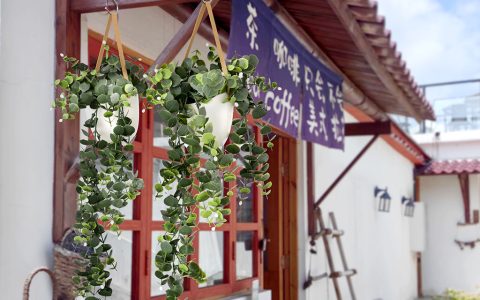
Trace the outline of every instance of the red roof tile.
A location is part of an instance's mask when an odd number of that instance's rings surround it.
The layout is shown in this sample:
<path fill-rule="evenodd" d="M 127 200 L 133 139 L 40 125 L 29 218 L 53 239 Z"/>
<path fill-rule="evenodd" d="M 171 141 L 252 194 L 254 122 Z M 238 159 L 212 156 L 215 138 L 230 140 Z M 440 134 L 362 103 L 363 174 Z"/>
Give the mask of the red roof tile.
<path fill-rule="evenodd" d="M 480 159 L 467 159 L 463 160 L 456 160 L 434 161 L 421 172 L 422 175 L 435 175 L 448 174 L 452 174 L 469 173 L 467 174 L 476 173 L 480 173 Z"/>

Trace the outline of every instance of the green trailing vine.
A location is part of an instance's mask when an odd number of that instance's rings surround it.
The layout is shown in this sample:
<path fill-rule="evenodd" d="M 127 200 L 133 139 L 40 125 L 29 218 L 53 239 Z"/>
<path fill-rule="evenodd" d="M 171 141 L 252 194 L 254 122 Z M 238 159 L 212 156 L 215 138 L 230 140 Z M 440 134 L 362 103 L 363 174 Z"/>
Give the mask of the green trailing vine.
<path fill-rule="evenodd" d="M 136 65 L 127 62 L 129 79 L 124 79 L 121 74 L 119 58 L 108 54 L 108 46 L 104 46 L 107 51 L 106 57 L 98 72 L 81 63 L 75 58 L 63 57 L 68 69 L 63 79 L 56 80 L 55 84 L 61 91 L 60 95 L 52 105 L 62 111 L 61 122 L 75 118 L 80 109 L 91 108 L 91 114 L 83 125 L 79 166 L 80 178 L 77 185 L 79 207 L 77 213 L 77 221 L 74 226 L 77 234 L 74 240 L 77 244 L 90 248 L 84 255 L 88 263 L 79 270 L 73 280 L 77 288 L 77 293 L 89 300 L 93 300 L 112 295 L 110 271 L 116 268 L 116 263 L 111 245 L 107 241 L 106 230 L 119 233 L 119 226 L 125 219 L 120 210 L 137 197 L 143 187 L 143 182 L 134 171 L 132 162 L 133 140 L 136 132 L 131 120 L 125 113 L 125 108 L 130 107 L 129 97 L 145 91 L 146 87 L 143 77 L 143 71 Z M 100 116 L 116 122 L 109 141 L 103 140 L 97 130 L 97 124 Z"/>
<path fill-rule="evenodd" d="M 254 101 L 249 91 L 254 88 L 264 91 L 275 87 L 276 83 L 267 83 L 265 78 L 255 76 L 255 70 L 259 60 L 253 55 L 232 59 L 228 65 L 228 74 L 221 74 L 219 58 L 211 46 L 207 62 L 200 58 L 200 53 L 196 52 L 180 64 L 166 64 L 155 70 L 154 74 L 148 77 L 149 87 L 146 91 L 146 97 L 149 108 L 158 109 L 162 120 L 165 124 L 164 134 L 169 137 L 168 162 L 164 162 L 164 167 L 160 172 L 161 181 L 155 185 L 156 197 L 164 202 L 167 208 L 161 211 L 165 223 L 164 227 L 165 233 L 157 238 L 161 248 L 155 256 L 156 274 L 162 285 L 168 285 L 167 299 L 176 299 L 183 293 L 183 278 L 189 277 L 199 282 L 205 282 L 206 276 L 197 263 L 189 258 L 195 251 L 193 243 L 198 222 L 197 212 L 212 226 L 212 230 L 226 222 L 226 216 L 230 214 L 229 203 L 234 193 L 233 189 L 224 192 L 224 183 L 239 183 L 238 196 L 245 198 L 252 192 L 249 183 L 255 182 L 264 195 L 269 195 L 270 191 L 268 155 L 264 146 L 272 147 L 273 143 L 264 137 L 271 133 L 271 128 L 258 121 L 267 113 L 262 101 Z M 213 127 L 202 108 L 202 104 L 207 103 L 214 97 L 223 93 L 227 93 L 227 100 L 234 104 L 239 116 L 234 118 L 228 146 L 219 145 L 212 132 Z M 263 138 L 258 136 L 249 127 L 249 117 L 253 118 Z"/>
<path fill-rule="evenodd" d="M 157 68 L 153 74 L 144 74 L 142 69 L 134 64 L 127 62 L 128 79 L 123 78 L 118 57 L 109 54 L 105 44 L 106 57 L 98 71 L 91 69 L 74 58 L 63 57 L 68 69 L 63 78 L 54 81 L 61 93 L 52 105 L 62 111 L 62 121 L 74 119 L 80 109 L 89 109 L 90 117 L 83 123 L 80 157 L 80 178 L 77 185 L 79 205 L 75 227 L 77 235 L 74 240 L 77 244 L 87 246 L 90 250 L 83 254 L 88 262 L 73 279 L 76 285 L 78 294 L 89 300 L 93 300 L 112 295 L 110 271 L 117 269 L 112 247 L 107 241 L 106 230 L 119 233 L 119 226 L 125 219 L 120 210 L 137 197 L 143 187 L 143 182 L 134 171 L 132 162 L 133 140 L 136 133 L 132 121 L 125 112 L 130 105 L 130 97 L 138 94 L 146 98 L 146 108 L 158 110 L 165 127 L 164 134 L 169 137 L 168 161 L 164 162 L 164 167 L 160 172 L 161 181 L 154 185 L 156 196 L 168 207 L 160 212 L 165 222 L 164 233 L 159 237 L 160 251 L 155 255 L 156 275 L 164 286 L 168 284 L 167 299 L 177 299 L 183 292 L 183 281 L 186 276 L 200 282 L 206 281 L 206 275 L 197 263 L 190 259 L 195 250 L 193 245 L 199 217 L 197 213 L 209 223 L 213 230 L 225 223 L 230 211 L 229 206 L 230 198 L 236 195 L 242 199 L 248 198 L 253 182 L 263 195 L 268 195 L 272 184 L 269 180 L 267 148 L 273 147 L 270 127 L 259 120 L 267 113 L 263 102 L 254 100 L 249 92 L 254 88 L 264 92 L 277 86 L 254 74 L 259 60 L 254 55 L 231 59 L 228 65 L 228 74 L 221 74 L 219 58 L 211 46 L 205 61 L 200 58 L 200 53 L 196 52 L 180 64 L 167 64 Z M 228 145 L 220 145 L 213 133 L 213 126 L 206 114 L 203 105 L 225 92 L 227 101 L 236 107 L 237 115 L 233 120 Z M 114 124 L 113 131 L 108 138 L 102 137 L 98 131 L 99 118 L 107 118 Z M 252 118 L 258 130 L 252 130 L 249 124 Z"/>

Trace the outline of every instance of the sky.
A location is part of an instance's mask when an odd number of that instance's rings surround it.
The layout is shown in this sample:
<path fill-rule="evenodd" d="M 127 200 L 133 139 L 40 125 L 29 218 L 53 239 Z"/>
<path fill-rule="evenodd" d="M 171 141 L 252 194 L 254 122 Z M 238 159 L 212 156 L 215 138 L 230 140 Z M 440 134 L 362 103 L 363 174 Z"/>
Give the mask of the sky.
<path fill-rule="evenodd" d="M 386 16 L 386 28 L 392 31 L 392 41 L 397 42 L 397 50 L 401 52 L 402 57 L 419 85 L 430 83 L 480 78 L 480 0 L 377 0 L 380 15 Z M 480 92 L 480 84 L 475 84 L 433 90 L 427 93 L 428 98 L 459 96 Z"/>

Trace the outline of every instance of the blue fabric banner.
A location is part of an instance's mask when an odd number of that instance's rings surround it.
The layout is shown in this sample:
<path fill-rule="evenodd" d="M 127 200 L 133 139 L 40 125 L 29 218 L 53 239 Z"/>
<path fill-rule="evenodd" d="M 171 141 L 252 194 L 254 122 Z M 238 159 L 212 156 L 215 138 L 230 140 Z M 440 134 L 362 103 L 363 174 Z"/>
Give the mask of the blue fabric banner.
<path fill-rule="evenodd" d="M 330 70 L 304 48 L 301 44 L 276 17 L 272 11 L 260 0 L 232 0 L 232 16 L 229 43 L 229 57 L 253 54 L 257 55 L 260 61 L 257 69 L 258 73 L 278 83 L 279 89 L 265 93 L 253 91 L 254 96 L 264 101 L 268 112 L 264 120 L 295 138 L 300 138 L 332 148 L 343 149 L 344 145 L 344 118 L 342 104 L 342 79 Z"/>

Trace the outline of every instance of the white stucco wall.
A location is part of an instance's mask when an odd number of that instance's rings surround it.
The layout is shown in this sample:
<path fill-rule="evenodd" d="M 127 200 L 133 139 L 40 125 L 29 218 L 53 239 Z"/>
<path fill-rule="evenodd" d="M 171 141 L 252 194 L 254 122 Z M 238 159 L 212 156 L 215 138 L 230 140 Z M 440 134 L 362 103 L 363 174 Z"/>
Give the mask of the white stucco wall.
<path fill-rule="evenodd" d="M 344 230 L 343 243 L 349 267 L 357 270 L 358 274 L 352 277 L 357 299 L 374 299 L 399 300 L 416 299 L 416 266 L 415 253 L 410 250 L 410 227 L 411 219 L 403 216 L 402 196 L 411 197 L 413 192 L 413 165 L 380 138 L 375 143 L 327 198 L 322 206 L 325 220 L 327 220 L 328 212 L 334 211 L 339 227 Z M 368 141 L 370 137 L 351 137 L 346 139 L 345 152 L 327 149 L 320 146 L 315 146 L 315 195 L 319 197 Z M 303 284 L 311 262 L 313 275 L 324 273 L 328 270 L 322 240 L 317 241 L 318 255 L 311 255 L 308 251 L 308 240 L 304 240 L 303 244 L 299 245 L 300 251 L 304 256 L 299 258 L 300 264 L 306 267 L 300 271 L 300 286 Z M 330 280 L 323 279 L 314 283 L 306 292 L 300 291 L 300 299 L 336 299 L 334 290 Z M 374 199 L 373 192 L 376 185 L 382 188 L 387 186 L 392 199 L 390 214 L 377 211 L 377 203 Z M 332 249 L 335 254 L 335 264 L 338 270 L 343 270 L 334 239 Z M 340 278 L 342 294 L 345 298 L 349 298 L 345 278 Z M 301 204 L 299 220 L 306 220 L 305 200 Z M 306 237 L 307 224 L 303 223 L 300 227 L 300 236 Z M 347 117 L 348 122 L 354 121 L 351 117 Z M 305 176 L 301 169 L 299 174 Z M 306 199 L 304 195 L 298 199 Z M 300 151 L 305 150 L 300 146 Z"/>
<path fill-rule="evenodd" d="M 427 214 L 427 243 L 426 250 L 422 256 L 423 282 L 425 295 L 439 294 L 449 287 L 470 292 L 478 291 L 480 284 L 480 274 L 477 269 L 480 264 L 480 253 L 478 246 L 473 249 L 467 247 L 462 250 L 453 242 L 457 236 L 457 222 L 464 222 L 464 212 L 462 198 L 459 183 L 457 176 L 444 175 L 438 176 L 421 177 L 421 191 L 420 195 L 421 201 L 425 203 Z M 471 210 L 479 208 L 480 175 L 470 175 Z"/>
<path fill-rule="evenodd" d="M 22 299 L 23 283 L 29 272 L 41 266 L 52 266 L 52 200 L 54 116 L 49 107 L 53 98 L 54 62 L 54 1 L 23 0 L 23 1 L 1 0 L 0 32 L 0 136 L 2 141 L 0 149 L 0 299 L 18 300 Z M 47 275 L 41 274 L 34 280 L 31 290 L 31 299 L 51 299 L 51 286 Z"/>
<path fill-rule="evenodd" d="M 119 14 L 119 26 L 123 44 L 149 58 L 154 59 L 160 54 L 162 50 L 178 31 L 181 27 L 182 23 L 158 7 L 147 7 L 143 8 L 121 10 Z M 102 34 L 104 33 L 106 22 L 106 18 L 104 12 L 96 13 L 86 14 L 88 28 Z M 192 49 L 197 49 L 204 53 L 208 51 L 205 45 L 207 41 L 199 35 L 196 35 Z M 177 55 L 176 59 L 182 59 L 186 50 L 186 45 Z M 114 31 L 111 29 L 109 37 L 114 39 Z"/>

